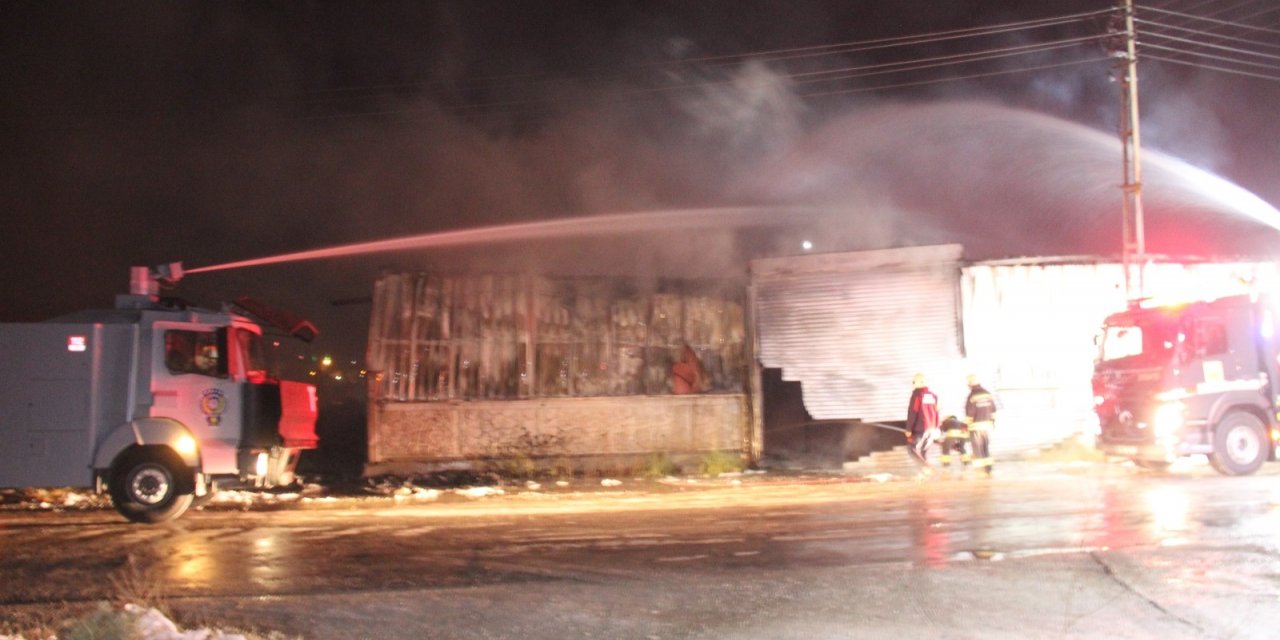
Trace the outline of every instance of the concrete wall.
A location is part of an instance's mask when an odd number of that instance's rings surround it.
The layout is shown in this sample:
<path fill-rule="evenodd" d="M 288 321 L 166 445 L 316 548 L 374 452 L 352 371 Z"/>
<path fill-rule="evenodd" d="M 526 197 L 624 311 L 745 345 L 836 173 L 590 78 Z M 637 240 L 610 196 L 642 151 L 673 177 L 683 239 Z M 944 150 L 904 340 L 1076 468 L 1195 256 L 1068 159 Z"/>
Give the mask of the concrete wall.
<path fill-rule="evenodd" d="M 644 457 L 659 451 L 675 455 L 723 451 L 747 454 L 750 450 L 750 421 L 748 399 L 744 393 L 676 396 L 641 396 L 445 402 L 373 402 L 369 409 L 369 466 L 366 473 L 416 466 L 430 467 L 453 462 L 470 462 L 518 456 L 558 461 L 611 457 Z"/>

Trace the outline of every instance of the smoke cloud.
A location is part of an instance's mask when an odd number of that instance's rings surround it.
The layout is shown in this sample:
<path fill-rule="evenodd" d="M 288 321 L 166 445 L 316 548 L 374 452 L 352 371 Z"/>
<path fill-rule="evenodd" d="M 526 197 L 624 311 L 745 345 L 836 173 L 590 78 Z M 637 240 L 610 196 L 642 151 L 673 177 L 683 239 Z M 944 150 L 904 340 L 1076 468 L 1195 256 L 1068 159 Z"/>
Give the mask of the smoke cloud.
<path fill-rule="evenodd" d="M 682 9 L 682 23 L 646 9 L 608 8 L 591 3 L 549 3 L 534 11 L 512 2 L 470 3 L 317 3 L 287 8 L 269 5 L 128 5 L 97 8 L 10 4 L 0 9 L 0 32 L 10 64 L 1 69 L 0 132 L 8 142 L 0 185 L 9 214 L 0 271 L 9 291 L 2 320 L 37 320 L 91 305 L 107 305 L 127 284 L 128 267 L 180 260 L 197 267 L 342 244 L 515 222 L 725 206 L 779 207 L 769 224 L 672 225 L 663 231 L 586 240 L 543 240 L 472 249 L 409 252 L 191 276 L 178 292 L 206 305 L 247 293 L 321 319 L 322 341 L 341 336 L 354 356 L 362 349 L 368 308 L 330 303 L 367 296 L 380 269 L 537 270 L 552 273 L 741 278 L 752 256 L 796 252 L 806 239 L 820 251 L 962 241 L 975 257 L 1118 251 L 1120 145 L 1099 113 L 1114 113 L 1105 77 L 1062 82 L 1022 77 L 1020 97 L 974 102 L 992 89 L 975 81 L 921 91 L 917 99 L 888 103 L 858 94 L 813 101 L 774 64 L 748 60 L 695 61 L 706 54 L 855 39 L 857 29 L 881 23 L 921 33 L 926 12 L 826 3 L 791 5 L 694 3 Z M 1153 251 L 1250 251 L 1270 236 L 1249 235 L 1259 224 L 1192 190 L 1175 172 L 1151 169 L 1146 194 Z M 1190 98 L 1178 101 L 1150 99 L 1152 139 L 1186 151 L 1183 157 L 1270 185 L 1269 164 L 1253 166 L 1235 128 L 1207 126 Z M 1270 117 L 1242 111 L 1238 119 L 1255 138 L 1266 141 Z M 981 5 L 922 3 L 957 20 Z M 1101 125 L 1088 127 L 1003 104 L 1029 106 Z M 654 92 L 655 76 L 682 89 Z"/>

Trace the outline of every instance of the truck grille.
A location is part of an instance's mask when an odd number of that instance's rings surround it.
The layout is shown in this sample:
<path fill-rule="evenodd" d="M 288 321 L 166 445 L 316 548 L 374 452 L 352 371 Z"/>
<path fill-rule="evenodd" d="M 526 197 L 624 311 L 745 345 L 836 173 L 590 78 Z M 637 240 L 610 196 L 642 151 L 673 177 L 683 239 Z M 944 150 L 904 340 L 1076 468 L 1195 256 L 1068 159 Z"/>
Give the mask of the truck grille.
<path fill-rule="evenodd" d="M 1150 443 L 1154 442 L 1154 434 L 1150 426 L 1150 418 L 1151 412 L 1145 407 L 1136 406 L 1122 401 L 1109 407 L 1105 415 L 1099 415 L 1102 439 L 1107 442 L 1119 442 L 1133 444 Z"/>

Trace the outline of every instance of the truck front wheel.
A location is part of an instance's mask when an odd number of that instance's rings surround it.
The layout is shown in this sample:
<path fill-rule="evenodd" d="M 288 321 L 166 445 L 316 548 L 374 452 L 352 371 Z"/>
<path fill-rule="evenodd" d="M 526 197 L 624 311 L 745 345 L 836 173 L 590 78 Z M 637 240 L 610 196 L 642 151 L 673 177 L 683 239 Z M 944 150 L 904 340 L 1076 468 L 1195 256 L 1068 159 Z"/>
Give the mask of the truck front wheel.
<path fill-rule="evenodd" d="M 1269 442 L 1262 422 L 1255 416 L 1249 413 L 1236 411 L 1228 414 L 1218 425 L 1214 433 L 1213 452 L 1209 457 L 1212 466 L 1219 472 L 1225 475 L 1249 475 L 1258 470 L 1268 457 L 1267 446 Z"/>
<path fill-rule="evenodd" d="M 183 514 L 192 504 L 194 493 L 186 486 L 192 483 L 183 481 L 186 468 L 174 454 L 165 450 L 135 452 L 124 459 L 113 469 L 109 485 L 109 491 L 114 505 L 118 512 L 131 521 L 142 523 L 158 523 L 171 520 Z"/>

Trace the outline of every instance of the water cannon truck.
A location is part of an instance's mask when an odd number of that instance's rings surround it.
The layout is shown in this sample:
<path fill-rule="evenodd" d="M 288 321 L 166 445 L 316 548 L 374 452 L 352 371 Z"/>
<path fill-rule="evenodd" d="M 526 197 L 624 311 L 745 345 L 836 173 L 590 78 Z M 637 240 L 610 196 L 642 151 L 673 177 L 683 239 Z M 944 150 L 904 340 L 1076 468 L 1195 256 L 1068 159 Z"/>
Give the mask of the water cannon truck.
<path fill-rule="evenodd" d="M 318 333 L 312 324 L 244 297 L 218 311 L 194 308 L 179 300 L 160 296 L 160 288 L 174 285 L 184 275 L 181 262 L 154 267 L 132 267 L 129 294 L 118 295 L 113 309 L 85 310 L 42 322 L 0 324 L 0 438 L 0 487 L 90 487 L 109 494 L 116 509 L 131 522 L 155 523 L 176 519 L 194 503 L 208 499 L 218 487 L 268 488 L 291 485 L 300 452 L 316 446 L 317 397 L 314 385 L 274 379 L 268 375 L 263 340 L 263 325 L 272 326 L 308 341 Z"/>
<path fill-rule="evenodd" d="M 1276 459 L 1276 442 L 1280 434 L 1280 339 L 1277 334 L 1277 300 L 1269 296 L 1239 295 L 1208 301 L 1163 305 L 1145 301 L 1134 302 L 1128 309 L 1107 317 L 1102 328 L 1093 378 L 1094 401 L 1100 428 L 1098 448 L 1108 455 L 1129 458 L 1142 467 L 1164 469 L 1180 457 L 1204 454 L 1216 470 L 1225 475 L 1245 475 L 1255 473 L 1266 461 Z"/>

